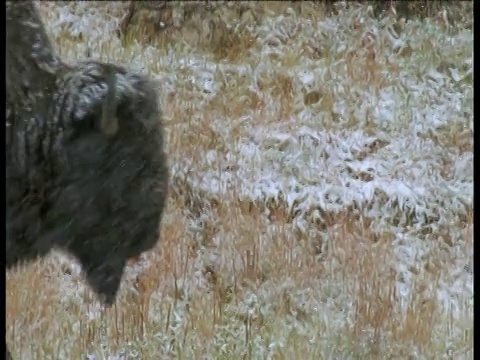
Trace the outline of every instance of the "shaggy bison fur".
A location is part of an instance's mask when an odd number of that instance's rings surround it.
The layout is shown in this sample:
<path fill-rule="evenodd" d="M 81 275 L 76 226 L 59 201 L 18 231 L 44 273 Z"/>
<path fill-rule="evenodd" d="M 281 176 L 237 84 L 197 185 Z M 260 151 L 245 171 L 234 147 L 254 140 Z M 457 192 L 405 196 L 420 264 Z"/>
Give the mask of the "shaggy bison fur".
<path fill-rule="evenodd" d="M 63 250 L 77 258 L 81 265 L 89 285 L 108 306 L 115 301 L 127 260 L 153 248 L 159 239 L 159 227 L 165 205 L 168 185 L 168 174 L 157 92 L 153 83 L 143 76 L 135 74 L 120 66 L 94 61 L 68 65 L 59 58 L 47 36 L 35 4 L 30 1 L 7 2 L 6 14 L 6 269 L 45 256 L 53 249 Z"/>

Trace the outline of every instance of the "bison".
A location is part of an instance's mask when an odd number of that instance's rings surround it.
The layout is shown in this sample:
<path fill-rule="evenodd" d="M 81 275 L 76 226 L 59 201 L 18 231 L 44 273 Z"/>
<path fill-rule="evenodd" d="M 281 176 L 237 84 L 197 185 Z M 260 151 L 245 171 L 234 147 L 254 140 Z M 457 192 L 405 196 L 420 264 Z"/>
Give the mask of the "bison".
<path fill-rule="evenodd" d="M 48 37 L 35 4 L 31 1 L 13 1 L 6 4 L 6 270 L 46 255 L 53 249 L 64 251 L 74 256 L 80 263 L 88 284 L 105 304 L 110 305 L 115 301 L 127 260 L 153 248 L 159 240 L 160 223 L 165 208 L 168 186 L 168 169 L 157 89 L 154 82 L 121 66 L 92 60 L 71 65 L 63 61 L 56 53 Z"/>

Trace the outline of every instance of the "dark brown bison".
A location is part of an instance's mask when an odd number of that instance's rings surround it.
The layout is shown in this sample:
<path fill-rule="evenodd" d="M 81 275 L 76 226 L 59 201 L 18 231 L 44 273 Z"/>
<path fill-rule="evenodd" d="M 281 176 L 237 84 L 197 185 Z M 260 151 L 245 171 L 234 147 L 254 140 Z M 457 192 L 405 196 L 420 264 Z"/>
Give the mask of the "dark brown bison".
<path fill-rule="evenodd" d="M 72 254 L 79 260 L 89 285 L 107 305 L 115 301 L 127 260 L 153 248 L 159 239 L 159 225 L 165 207 L 168 183 L 168 173 L 157 91 L 151 81 L 120 66 L 94 61 L 68 65 L 59 58 L 47 36 L 35 4 L 30 1 L 13 1 L 6 4 L 6 268 L 44 256 L 55 248 Z"/>

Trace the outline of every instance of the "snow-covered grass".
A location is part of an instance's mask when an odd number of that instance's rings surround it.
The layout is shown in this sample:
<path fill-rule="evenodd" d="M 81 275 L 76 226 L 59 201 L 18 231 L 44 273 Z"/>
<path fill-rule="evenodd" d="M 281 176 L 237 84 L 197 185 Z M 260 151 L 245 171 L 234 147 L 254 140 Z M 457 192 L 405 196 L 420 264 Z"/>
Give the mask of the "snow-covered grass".
<path fill-rule="evenodd" d="M 7 339 L 17 358 L 161 359 L 295 359 L 381 359 L 470 359 L 473 355 L 473 38 L 472 29 L 452 28 L 442 16 L 404 23 L 391 14 L 381 20 L 373 18 L 369 7 L 352 5 L 333 16 L 325 16 L 320 5 L 299 13 L 287 8 L 284 12 L 265 11 L 253 21 L 248 15 L 222 24 L 223 14 L 212 19 L 196 16 L 182 28 L 161 36 L 157 45 L 144 43 L 141 36 L 120 40 L 115 33 L 127 5 L 119 3 L 74 2 L 66 5 L 45 2 L 40 9 L 60 53 L 70 61 L 83 59 L 89 50 L 94 58 L 118 62 L 148 73 L 159 82 L 171 165 L 171 196 L 163 223 L 162 240 L 154 251 L 131 263 L 116 307 L 105 311 L 86 287 L 76 262 L 60 253 L 7 275 Z"/>

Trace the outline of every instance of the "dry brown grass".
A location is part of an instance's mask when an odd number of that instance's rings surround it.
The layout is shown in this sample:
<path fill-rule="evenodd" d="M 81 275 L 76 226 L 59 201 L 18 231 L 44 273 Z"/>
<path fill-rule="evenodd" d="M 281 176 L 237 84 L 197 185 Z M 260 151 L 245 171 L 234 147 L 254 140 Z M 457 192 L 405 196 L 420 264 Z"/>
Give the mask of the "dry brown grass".
<path fill-rule="evenodd" d="M 121 299 L 115 307 L 90 320 L 86 319 L 85 313 L 94 299 L 88 290 L 83 291 L 80 300 L 69 302 L 52 283 L 52 279 L 64 277 L 66 269 L 53 265 L 50 259 L 9 275 L 7 290 L 8 341 L 35 358 L 48 354 L 57 358 L 63 353 L 79 358 L 81 354 L 92 353 L 108 358 L 101 350 L 105 343 L 109 353 L 116 353 L 129 347 L 139 352 L 141 358 L 152 359 L 160 355 L 178 358 L 200 358 L 207 353 L 213 356 L 259 358 L 248 353 L 251 340 L 257 336 L 264 336 L 265 346 L 280 331 L 289 331 L 282 348 L 271 352 L 272 359 L 288 359 L 295 355 L 308 354 L 308 358 L 337 356 L 379 358 L 387 354 L 399 359 L 414 356 L 413 352 L 436 354 L 439 323 L 445 324 L 444 315 L 431 290 L 454 263 L 439 249 L 432 250 L 425 268 L 410 269 L 416 276 L 411 298 L 403 310 L 399 305 L 396 290 L 397 275 L 393 265 L 395 259 L 388 234 L 381 237 L 344 216 L 336 218 L 337 231 L 332 235 L 331 246 L 320 262 L 311 238 L 298 237 L 278 216 L 275 226 L 262 221 L 257 212 L 243 212 L 240 206 L 216 210 L 216 225 L 206 224 L 199 240 L 192 237 L 182 215 L 184 203 L 172 201 L 162 236 L 162 244 L 148 256 L 149 266 L 126 282 Z M 331 306 L 340 308 L 355 321 L 337 333 L 332 332 L 329 316 Z M 241 312 L 239 303 L 245 301 L 245 296 L 267 293 Z M 215 342 L 232 323 L 235 334 L 227 334 L 222 348 Z M 303 334 L 292 326 L 296 322 L 315 329 L 309 334 Z M 214 231 L 226 234 L 222 243 L 211 243 Z M 463 346 L 473 342 L 473 332 L 466 331 Z M 321 302 L 338 297 L 339 304 L 325 304 Z M 276 230 L 268 237 L 261 236 L 273 226 Z M 202 252 L 216 255 L 210 262 Z M 183 319 L 175 319 L 175 311 L 182 312 Z M 318 303 L 314 309 L 307 303 L 313 299 Z M 313 345 L 309 336 L 314 336 L 319 347 Z M 471 234 L 464 239 L 472 246 Z M 260 310 L 262 306 L 269 308 L 264 315 Z M 293 324 L 285 329 L 284 319 Z M 77 273 L 74 282 L 82 282 Z M 157 338 L 158 333 L 165 334 L 166 338 Z M 333 346 L 327 352 L 323 346 Z"/>
<path fill-rule="evenodd" d="M 163 88 L 162 100 L 172 166 L 186 165 L 187 170 L 173 172 L 171 194 L 158 248 L 131 263 L 116 307 L 104 311 L 84 283 L 75 261 L 59 254 L 7 274 L 7 340 L 17 358 L 52 359 L 66 358 L 79 359 L 95 353 L 96 359 L 159 358 L 198 359 L 333 359 L 471 358 L 473 351 L 473 329 L 471 297 L 455 293 L 455 305 L 445 305 L 440 294 L 450 282 L 468 282 L 468 273 L 454 270 L 473 254 L 473 206 L 453 221 L 417 230 L 408 212 L 393 212 L 393 203 L 384 204 L 376 218 L 368 214 L 368 206 L 346 206 L 340 211 L 316 208 L 308 211 L 306 231 L 297 226 L 297 215 L 284 198 L 259 200 L 242 196 L 234 179 L 229 190 L 216 194 L 201 186 L 203 177 L 215 173 L 220 178 L 243 171 L 241 166 L 217 157 L 212 163 L 205 160 L 210 151 L 225 157 L 232 154 L 232 144 L 252 137 L 258 129 L 295 131 L 294 121 L 302 111 L 318 112 L 324 129 L 333 135 L 325 145 L 333 146 L 339 134 L 360 129 L 371 137 L 378 133 L 380 125 L 372 120 L 373 114 L 346 117 L 338 109 L 338 90 L 325 82 L 337 76 L 337 84 L 350 84 L 344 94 L 354 106 L 348 112 L 354 115 L 358 89 L 378 93 L 397 81 L 403 72 L 414 71 L 404 53 L 391 50 L 385 35 L 368 31 L 363 18 L 344 10 L 345 24 L 361 35 L 334 40 L 346 46 L 342 57 L 323 42 L 312 42 L 312 36 L 301 37 L 294 26 L 299 21 L 307 32 L 306 19 L 326 20 L 325 7 L 309 5 L 291 9 L 281 2 L 261 3 L 262 10 L 252 15 L 242 15 L 236 30 L 226 28 L 227 8 L 216 8 L 210 18 L 195 17 L 183 27 L 146 39 L 133 30 L 120 40 L 103 41 L 92 36 L 89 46 L 97 57 L 114 59 L 157 75 Z M 470 128 L 459 126 L 467 120 L 456 117 L 448 127 L 420 133 L 416 140 L 450 149 L 460 156 L 473 152 Z M 87 45 L 63 25 L 62 30 L 50 29 L 59 49 L 66 57 L 81 57 Z M 300 81 L 294 67 L 302 60 L 307 64 L 323 61 L 334 69 L 323 80 L 307 86 Z M 192 66 L 180 66 L 180 58 L 196 58 L 219 65 L 209 73 L 218 87 L 211 91 L 190 80 L 200 76 Z M 354 158 L 360 161 L 392 150 L 379 138 L 363 148 L 352 150 Z M 127 5 L 115 3 L 104 5 L 92 3 L 98 17 L 105 16 L 105 7 L 119 20 Z M 351 170 L 352 179 L 369 183 L 380 175 L 367 171 Z M 402 250 L 419 245 L 418 257 L 399 266 Z M 267 34 L 259 24 L 276 20 L 286 32 Z M 42 9 L 47 21 L 54 22 L 59 6 L 47 2 Z M 443 180 L 453 177 L 454 165 L 446 161 L 432 166 L 442 168 Z M 236 68 L 238 64 L 257 68 L 255 82 Z M 246 24 L 255 24 L 256 35 L 246 31 Z M 404 124 L 406 114 L 398 114 L 398 124 Z M 434 69 L 441 60 L 428 58 Z M 432 35 L 425 35 L 425 43 L 435 41 Z M 398 179 L 408 173 L 398 169 Z M 363 16 L 371 10 L 359 7 Z M 277 144 L 262 148 L 266 153 Z"/>

